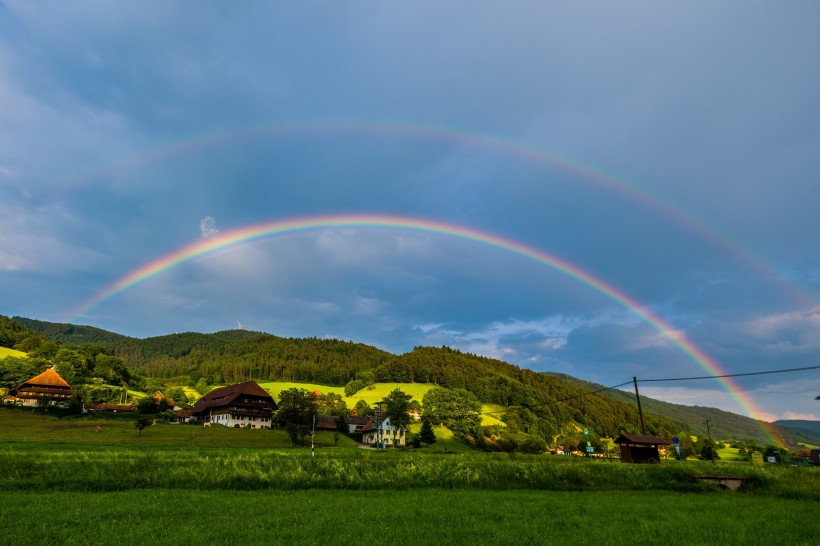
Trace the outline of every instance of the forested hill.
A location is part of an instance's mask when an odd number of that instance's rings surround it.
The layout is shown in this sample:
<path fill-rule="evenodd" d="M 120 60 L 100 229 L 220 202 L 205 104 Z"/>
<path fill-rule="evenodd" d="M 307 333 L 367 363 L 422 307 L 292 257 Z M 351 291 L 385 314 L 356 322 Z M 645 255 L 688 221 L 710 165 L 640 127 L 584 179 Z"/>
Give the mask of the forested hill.
<path fill-rule="evenodd" d="M 67 344 L 87 342 L 90 331 L 97 342 L 122 360 L 129 367 L 148 377 L 168 383 L 184 384 L 204 380 L 211 384 L 235 383 L 251 379 L 307 382 L 339 386 L 370 381 L 431 383 L 452 389 L 463 389 L 472 393 L 482 402 L 498 404 L 511 409 L 507 420 L 519 423 L 523 430 L 537 430 L 545 436 L 557 433 L 564 424 L 581 423 L 596 433 L 611 435 L 623 430 L 637 432 L 639 425 L 638 413 L 634 406 L 599 395 L 590 395 L 586 390 L 570 383 L 496 360 L 463 353 L 447 348 L 418 347 L 406 354 L 396 355 L 363 344 L 329 339 L 287 339 L 263 333 L 235 330 L 210 334 L 188 333 L 154 337 L 140 340 L 71 325 L 59 325 L 27 320 L 26 324 L 34 326 L 46 337 Z M 684 425 L 664 418 L 648 415 L 647 422 L 650 431 L 670 436 L 680 431 Z"/>
<path fill-rule="evenodd" d="M 717 438 L 731 438 L 741 440 L 754 440 L 765 444 L 771 442 L 764 430 L 768 427 L 776 426 L 776 433 L 793 445 L 801 442 L 815 445 L 820 444 L 820 434 L 810 428 L 790 427 L 784 422 L 777 422 L 770 424 L 748 417 L 711 407 L 679 405 L 657 400 L 641 395 L 641 405 L 644 410 L 676 421 L 687 423 L 695 435 L 707 435 L 706 419 L 710 421 L 712 435 Z M 565 374 L 553 373 L 544 374 L 567 381 L 589 390 L 603 390 L 603 385 L 579 379 Z M 636 405 L 634 393 L 616 389 L 604 391 L 607 396 L 620 401 Z"/>
<path fill-rule="evenodd" d="M 118 344 L 134 338 L 93 327 L 61 323 L 55 323 L 15 316 L 11 320 L 23 327 L 39 334 L 51 341 L 56 341 L 74 345 L 90 343 L 100 345 L 108 350 L 112 350 Z"/>

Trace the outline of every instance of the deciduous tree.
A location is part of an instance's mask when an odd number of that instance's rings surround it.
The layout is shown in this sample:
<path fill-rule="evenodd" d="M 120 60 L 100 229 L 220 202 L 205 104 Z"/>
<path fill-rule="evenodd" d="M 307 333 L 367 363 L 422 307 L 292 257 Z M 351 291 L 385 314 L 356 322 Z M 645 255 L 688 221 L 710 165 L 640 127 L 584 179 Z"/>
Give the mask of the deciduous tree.
<path fill-rule="evenodd" d="M 313 417 L 317 411 L 316 397 L 306 389 L 290 388 L 281 392 L 278 404 L 279 409 L 276 413 L 276 422 L 285 429 L 290 437 L 292 443 L 297 443 L 309 432 Z"/>

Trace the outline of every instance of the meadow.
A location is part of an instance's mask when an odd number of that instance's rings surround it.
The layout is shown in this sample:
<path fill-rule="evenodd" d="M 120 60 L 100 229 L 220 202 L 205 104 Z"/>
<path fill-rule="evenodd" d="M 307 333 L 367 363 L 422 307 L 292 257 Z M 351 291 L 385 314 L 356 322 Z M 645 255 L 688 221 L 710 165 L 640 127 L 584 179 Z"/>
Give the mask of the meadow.
<path fill-rule="evenodd" d="M 17 358 L 28 358 L 28 354 L 24 352 L 15 350 L 10 348 L 0 347 L 0 360 L 10 356 Z"/>
<path fill-rule="evenodd" d="M 725 494 L 696 495 L 665 492 L 615 492 L 473 491 L 440 489 L 356 491 L 315 490 L 295 491 L 232 491 L 157 489 L 102 493 L 80 492 L 0 492 L 4 516 L 0 525 L 4 536 L 24 537 L 27 544 L 263 544 L 352 544 L 375 543 L 406 544 L 535 544 L 562 542 L 574 544 L 684 544 L 807 545 L 816 543 L 818 507 L 795 500 L 781 500 Z"/>
<path fill-rule="evenodd" d="M 578 543 L 622 542 L 627 535 L 633 544 L 681 543 L 812 544 L 820 530 L 820 469 L 789 466 L 669 461 L 658 465 L 629 465 L 614 461 L 545 455 L 491 454 L 465 450 L 363 450 L 343 436 L 335 446 L 332 433 L 321 434 L 313 457 L 309 448 L 292 446 L 282 431 L 167 425 L 151 426 L 139 433 L 128 419 L 55 418 L 30 412 L 0 409 L 0 501 L 3 507 L 0 536 L 25 536 L 28 543 L 100 544 L 136 540 L 167 544 L 193 540 L 207 543 L 284 542 L 336 544 L 377 540 L 403 544 L 536 543 L 566 539 Z M 726 492 L 698 479 L 699 474 L 743 475 L 748 480 L 740 492 Z"/>

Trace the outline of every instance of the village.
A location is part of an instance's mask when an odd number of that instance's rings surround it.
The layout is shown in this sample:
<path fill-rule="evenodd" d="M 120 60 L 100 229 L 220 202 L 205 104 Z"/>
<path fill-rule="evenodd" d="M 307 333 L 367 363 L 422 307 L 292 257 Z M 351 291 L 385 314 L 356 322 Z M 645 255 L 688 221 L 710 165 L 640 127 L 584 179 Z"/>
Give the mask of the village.
<path fill-rule="evenodd" d="M 216 388 L 205 394 L 189 409 L 182 409 L 158 390 L 148 398 L 158 410 L 162 407 L 166 412 L 166 419 L 171 423 L 214 427 L 253 429 L 271 429 L 277 427 L 276 415 L 279 405 L 269 393 L 253 380 L 243 383 Z M 321 415 L 306 413 L 292 416 L 292 420 L 302 425 L 303 437 L 321 431 L 346 434 L 358 441 L 359 447 L 367 449 L 408 448 L 409 431 L 405 422 L 393 423 L 379 403 L 368 416 L 351 414 L 345 416 Z M 52 367 L 9 390 L 2 402 L 8 406 L 52 408 L 66 407 L 70 401 L 77 399 L 77 393 Z M 625 463 L 657 463 L 670 457 L 671 442 L 657 436 L 637 434 L 622 434 L 612 441 L 619 448 L 617 452 L 606 454 L 606 458 L 618 458 Z M 136 419 L 140 409 L 139 404 L 82 403 L 82 413 L 90 415 L 104 413 L 134 414 Z M 561 446 L 550 453 L 568 456 L 604 457 L 589 447 L 583 452 Z M 408 422 L 422 422 L 422 414 L 418 409 L 404 408 Z M 431 429 L 425 434 L 424 425 L 420 436 L 428 445 L 435 442 L 435 434 Z M 812 450 L 809 461 L 820 461 L 820 450 Z M 309 398 L 317 399 L 322 395 L 318 390 L 303 393 Z M 289 424 L 280 420 L 279 424 L 287 428 Z M 152 424 L 156 424 L 156 417 L 151 417 Z M 417 439 L 414 447 L 419 447 L 420 443 Z"/>

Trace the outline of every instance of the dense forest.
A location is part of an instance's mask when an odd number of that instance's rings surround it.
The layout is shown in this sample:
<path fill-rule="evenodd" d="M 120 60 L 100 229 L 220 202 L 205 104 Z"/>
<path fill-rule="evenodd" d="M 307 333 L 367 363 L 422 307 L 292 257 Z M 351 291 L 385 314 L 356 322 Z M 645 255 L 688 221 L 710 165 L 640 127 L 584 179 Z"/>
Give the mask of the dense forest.
<path fill-rule="evenodd" d="M 418 347 L 404 355 L 395 355 L 367 345 L 332 339 L 303 339 L 283 338 L 260 332 L 233 330 L 210 334 L 184 333 L 137 339 L 86 326 L 51 323 L 29 319 L 0 317 L 0 345 L 29 352 L 42 367 L 50 360 L 80 383 L 104 376 L 107 384 L 141 386 L 191 386 L 202 392 L 213 386 L 252 380 L 305 382 L 346 387 L 346 392 L 354 392 L 372 382 L 428 383 L 473 396 L 482 403 L 503 406 L 504 433 L 543 439 L 576 435 L 586 426 L 592 439 L 627 432 L 640 433 L 640 421 L 633 395 L 619 391 L 591 394 L 600 387 L 571 377 L 536 372 L 493 359 L 465 353 L 446 347 Z M 726 412 L 718 418 L 707 408 L 692 408 L 645 399 L 644 403 L 646 432 L 663 436 L 698 434 L 706 412 L 715 422 L 718 436 L 766 441 L 756 421 Z M 483 431 L 490 438 L 497 431 Z"/>

